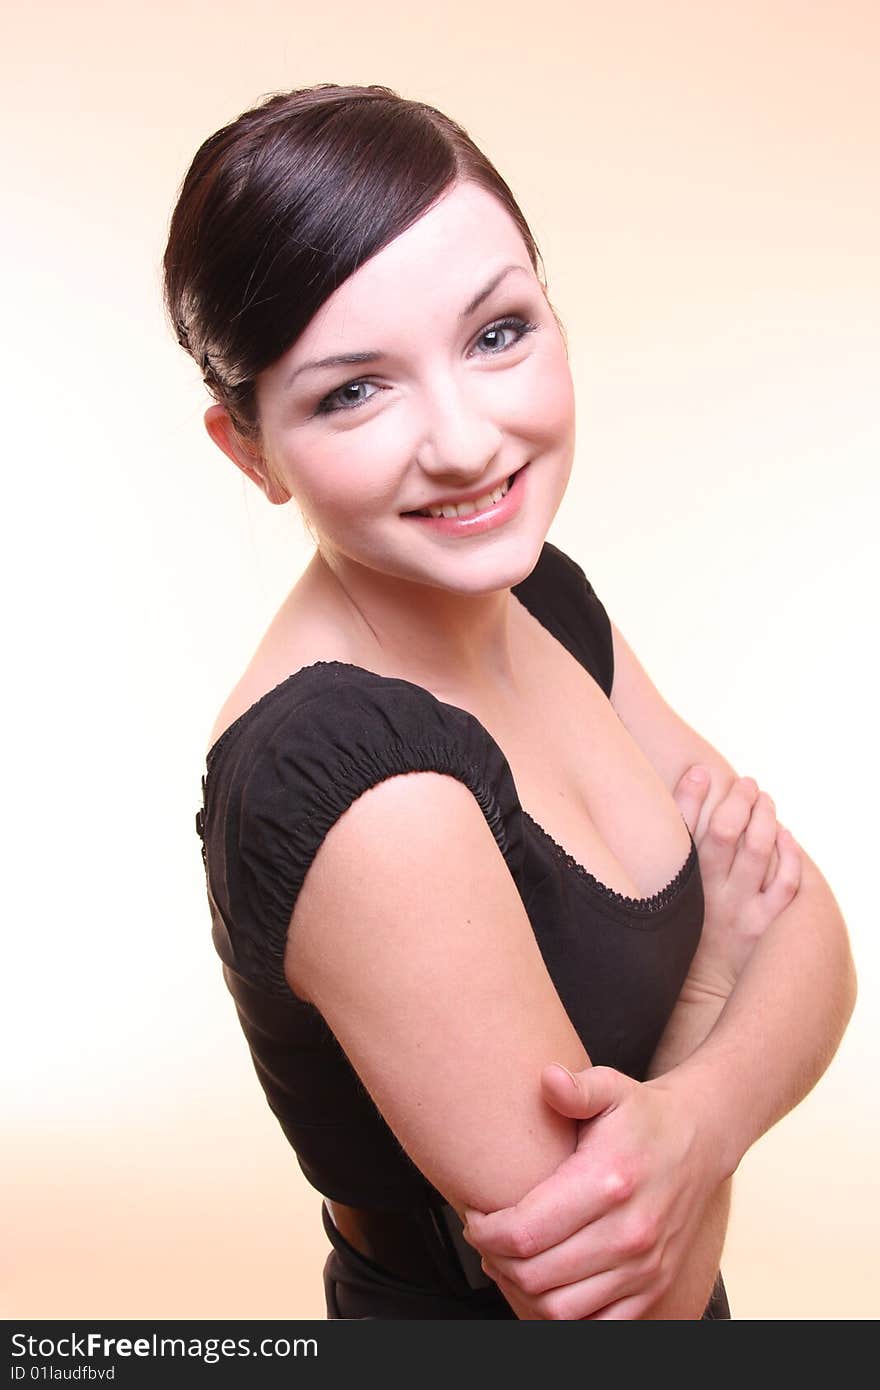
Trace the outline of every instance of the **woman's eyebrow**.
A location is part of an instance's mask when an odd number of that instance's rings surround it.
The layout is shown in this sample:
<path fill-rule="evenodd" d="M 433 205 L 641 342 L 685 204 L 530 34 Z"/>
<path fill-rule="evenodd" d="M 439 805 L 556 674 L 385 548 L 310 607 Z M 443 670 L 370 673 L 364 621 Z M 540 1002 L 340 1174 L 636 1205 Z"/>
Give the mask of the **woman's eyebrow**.
<path fill-rule="evenodd" d="M 285 384 L 285 389 L 289 388 L 297 377 L 304 372 L 343 366 L 371 363 L 381 360 L 386 354 L 378 350 L 366 350 L 347 353 L 336 354 L 307 362 L 294 369 Z M 496 273 L 459 314 L 459 321 L 466 320 L 488 298 L 507 275 L 516 270 L 529 274 L 524 266 L 517 264 L 509 264 Z"/>
<path fill-rule="evenodd" d="M 506 276 L 513 271 L 518 270 L 528 274 L 524 266 L 514 263 L 506 266 L 496 273 L 483 289 L 467 305 L 460 315 L 460 320 L 464 320 L 472 314 L 492 293 Z"/>

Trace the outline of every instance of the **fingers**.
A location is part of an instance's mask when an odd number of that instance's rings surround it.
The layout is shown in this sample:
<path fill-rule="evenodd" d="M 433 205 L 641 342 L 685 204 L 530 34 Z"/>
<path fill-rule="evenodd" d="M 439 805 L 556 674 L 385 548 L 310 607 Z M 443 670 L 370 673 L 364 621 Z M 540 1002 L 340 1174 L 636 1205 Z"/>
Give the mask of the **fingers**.
<path fill-rule="evenodd" d="M 599 1221 L 579 1231 L 559 1244 L 528 1259 L 492 1254 L 483 1259 L 484 1268 L 497 1283 L 503 1278 L 531 1299 L 551 1290 L 616 1270 L 630 1255 L 614 1237 L 615 1222 Z"/>
<path fill-rule="evenodd" d="M 618 1300 L 590 1315 L 591 1320 L 639 1320 L 651 1302 L 643 1296 Z"/>
<path fill-rule="evenodd" d="M 791 833 L 783 827 L 778 826 L 775 844 L 778 860 L 776 872 L 762 896 L 765 907 L 770 919 L 775 918 L 795 897 L 800 886 L 802 871 L 802 856 L 798 845 Z"/>
<path fill-rule="evenodd" d="M 717 879 L 723 880 L 727 878 L 736 855 L 739 842 L 749 823 L 753 808 L 759 796 L 759 788 L 753 777 L 737 778 L 726 794 L 719 802 L 713 811 L 700 844 L 700 862 L 703 873 Z"/>
<path fill-rule="evenodd" d="M 614 1171 L 589 1183 L 585 1180 L 583 1163 L 576 1153 L 563 1162 L 549 1178 L 538 1184 L 515 1206 L 488 1213 L 466 1209 L 465 1238 L 485 1256 L 492 1258 L 503 1256 L 530 1259 L 568 1239 L 583 1227 L 622 1203 L 632 1194 L 634 1182 L 628 1181 L 622 1172 Z"/>
<path fill-rule="evenodd" d="M 749 819 L 738 843 L 729 875 L 732 885 L 744 894 L 749 896 L 760 892 L 767 879 L 771 858 L 775 848 L 778 828 L 774 803 L 766 792 L 760 791 L 754 802 Z"/>
<path fill-rule="evenodd" d="M 762 890 L 767 888 L 772 881 L 777 870 L 779 859 L 775 841 L 771 851 L 767 866 L 766 872 L 761 886 Z M 780 828 L 777 821 L 777 835 Z"/>
<path fill-rule="evenodd" d="M 673 797 L 680 812 L 687 825 L 692 836 L 695 834 L 701 810 L 711 783 L 711 777 L 708 769 L 700 765 L 694 765 L 680 779 L 673 793 Z"/>
<path fill-rule="evenodd" d="M 609 1271 L 594 1277 L 556 1288 L 534 1297 L 526 1296 L 524 1300 L 518 1285 L 499 1273 L 495 1274 L 490 1268 L 490 1274 L 521 1318 L 520 1308 L 533 1320 L 581 1320 L 590 1317 L 620 1295 L 622 1279 L 618 1271 Z"/>
<path fill-rule="evenodd" d="M 630 1198 L 635 1184 L 635 1177 L 620 1163 L 596 1173 L 589 1183 L 585 1181 L 583 1160 L 577 1151 L 559 1165 L 553 1174 L 530 1190 L 517 1205 L 490 1213 L 466 1211 L 465 1237 L 485 1255 L 530 1258 L 563 1242 L 589 1224 Z M 551 1064 L 542 1071 L 542 1094 L 546 1102 L 560 1113 L 579 1120 L 593 1119 L 615 1108 L 641 1083 L 609 1067 L 590 1067 L 574 1075 L 558 1064 Z"/>

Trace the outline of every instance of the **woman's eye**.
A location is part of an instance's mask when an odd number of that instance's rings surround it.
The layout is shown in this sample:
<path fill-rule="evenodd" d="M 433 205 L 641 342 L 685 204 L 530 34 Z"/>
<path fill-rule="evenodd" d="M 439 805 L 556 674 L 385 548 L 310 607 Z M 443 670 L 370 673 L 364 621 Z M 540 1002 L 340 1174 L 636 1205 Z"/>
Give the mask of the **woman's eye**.
<path fill-rule="evenodd" d="M 372 399 L 372 395 L 355 394 L 365 390 L 376 391 L 381 389 L 366 381 L 353 381 L 341 386 L 322 399 L 317 408 L 317 413 L 328 413 L 338 410 L 349 410 L 357 407 Z"/>
<path fill-rule="evenodd" d="M 477 343 L 486 343 L 489 350 L 480 355 L 496 355 L 506 350 L 518 342 L 529 332 L 535 329 L 537 325 L 525 321 L 517 317 L 510 317 L 495 322 L 484 328 L 477 339 Z"/>
<path fill-rule="evenodd" d="M 528 333 L 535 330 L 537 326 L 514 315 L 487 325 L 475 341 L 486 345 L 486 349 L 477 354 L 487 356 L 498 355 L 511 348 Z M 364 380 L 355 380 L 340 386 L 323 398 L 318 405 L 315 413 L 349 412 L 368 402 L 382 388 Z"/>

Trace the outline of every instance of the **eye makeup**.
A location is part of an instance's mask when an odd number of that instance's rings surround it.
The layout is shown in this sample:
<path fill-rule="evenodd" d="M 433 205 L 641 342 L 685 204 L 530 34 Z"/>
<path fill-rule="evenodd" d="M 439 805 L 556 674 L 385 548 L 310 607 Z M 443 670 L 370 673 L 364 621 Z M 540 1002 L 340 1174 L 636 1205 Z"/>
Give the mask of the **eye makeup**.
<path fill-rule="evenodd" d="M 509 315 L 493 321 L 485 326 L 477 335 L 475 342 L 478 342 L 489 334 L 507 331 L 515 334 L 513 341 L 506 343 L 501 347 L 476 355 L 487 357 L 498 357 L 511 350 L 529 333 L 536 330 L 540 326 L 517 315 Z M 348 404 L 344 403 L 343 393 L 357 388 L 376 385 L 360 377 L 344 383 L 322 397 L 314 411 L 314 415 L 331 414 L 340 412 L 347 413 L 364 405 L 383 388 L 376 386 L 373 394 L 357 399 L 349 398 Z"/>

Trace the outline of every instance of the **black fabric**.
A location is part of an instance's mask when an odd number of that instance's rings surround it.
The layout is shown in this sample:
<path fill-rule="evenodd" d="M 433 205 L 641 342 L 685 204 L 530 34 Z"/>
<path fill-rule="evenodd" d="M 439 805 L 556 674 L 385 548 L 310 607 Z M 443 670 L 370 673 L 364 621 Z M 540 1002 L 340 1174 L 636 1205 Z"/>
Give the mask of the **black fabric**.
<path fill-rule="evenodd" d="M 263 1090 L 310 1183 L 328 1198 L 353 1206 L 422 1213 L 444 1201 L 410 1161 L 381 1117 L 320 1013 L 292 992 L 282 972 L 285 939 L 298 892 L 325 834 L 353 801 L 375 783 L 401 772 L 435 770 L 458 777 L 476 797 L 521 896 L 550 976 L 591 1059 L 641 1079 L 683 982 L 702 927 L 703 895 L 695 846 L 669 886 L 649 899 L 629 899 L 605 887 L 557 845 L 520 804 L 512 773 L 502 751 L 476 717 L 406 680 L 384 677 L 348 663 L 328 661 L 305 667 L 274 688 L 231 725 L 209 752 L 197 825 L 202 845 L 214 941 Z M 610 619 L 579 565 L 548 541 L 532 574 L 512 592 L 610 696 L 614 678 Z M 338 1285 L 353 1257 L 337 1247 L 331 1259 Z M 362 1312 L 353 1316 L 417 1316 L 401 1295 L 399 1312 Z M 387 1286 L 377 1287 L 377 1308 L 394 1306 Z M 510 1316 L 502 1311 L 490 1300 L 478 1317 Z M 357 1267 L 360 1307 L 368 1272 Z M 443 1307 L 449 1292 L 436 1288 Z M 424 1308 L 424 1290 L 415 1305 Z"/>
<path fill-rule="evenodd" d="M 516 1315 L 494 1283 L 483 1289 L 470 1289 L 454 1270 L 444 1267 L 442 1251 L 426 1229 L 426 1247 L 436 1253 L 438 1272 L 432 1283 L 417 1284 L 403 1280 L 355 1249 L 335 1227 L 326 1210 L 322 1206 L 322 1219 L 326 1235 L 333 1248 L 325 1264 L 323 1274 L 328 1319 L 358 1319 L 367 1318 L 400 1319 L 515 1319 Z"/>
<path fill-rule="evenodd" d="M 326 1211 L 322 1208 L 324 1230 L 333 1248 L 325 1263 L 323 1277 L 328 1320 L 339 1319 L 516 1320 L 516 1315 L 496 1286 L 475 1290 L 461 1288 L 451 1294 L 446 1280 L 431 1287 L 406 1282 L 357 1251 L 335 1228 Z M 701 1320 L 730 1320 L 731 1314 L 723 1280 L 720 1272 Z"/>

